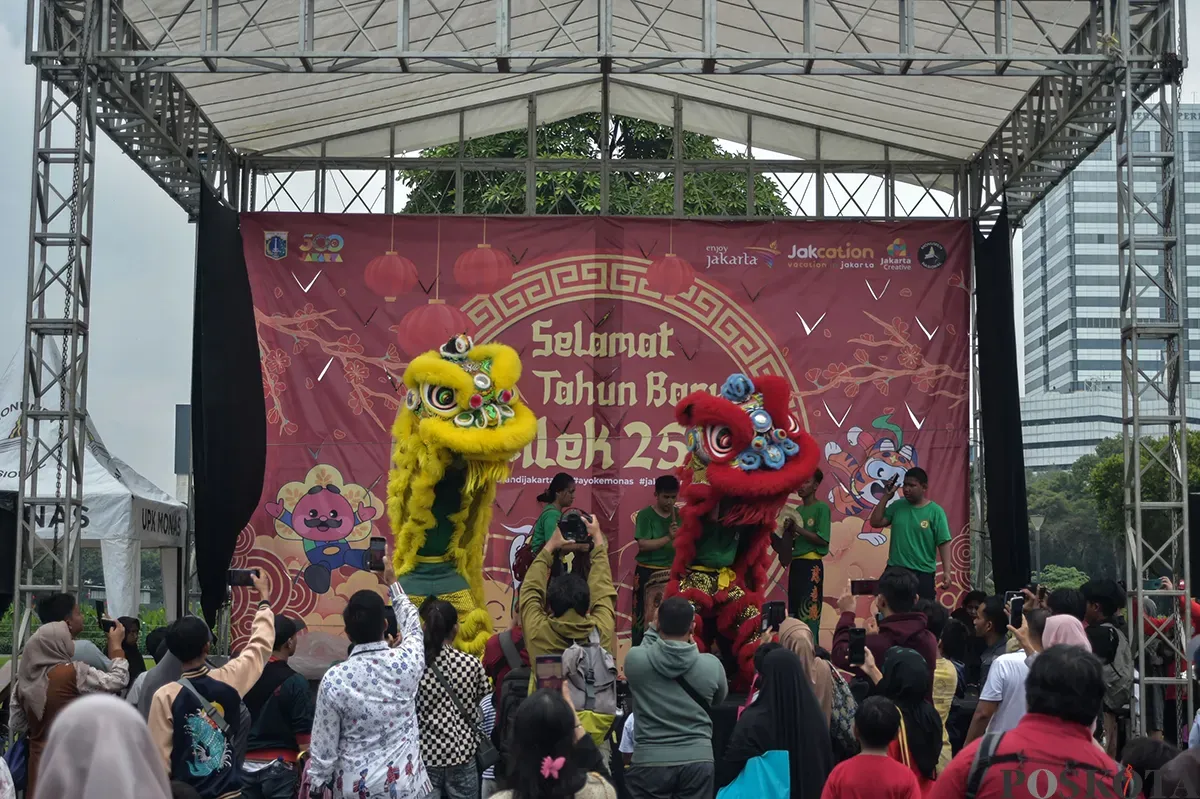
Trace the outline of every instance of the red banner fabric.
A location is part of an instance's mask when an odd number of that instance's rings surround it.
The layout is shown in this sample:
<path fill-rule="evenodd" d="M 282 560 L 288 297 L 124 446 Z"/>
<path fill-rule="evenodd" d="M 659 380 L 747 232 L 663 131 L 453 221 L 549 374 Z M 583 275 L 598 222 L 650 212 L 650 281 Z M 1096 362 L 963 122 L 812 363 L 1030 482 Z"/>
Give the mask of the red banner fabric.
<path fill-rule="evenodd" d="M 522 396 L 539 417 L 539 437 L 512 464 L 512 478 L 498 489 L 485 563 L 488 600 L 498 627 L 508 623 L 514 559 L 540 510 L 535 498 L 558 470 L 576 476 L 576 505 L 597 512 L 610 539 L 623 645 L 628 645 L 634 565 L 633 516 L 653 500 L 653 480 L 679 465 L 686 449 L 672 409 L 689 391 L 715 391 L 730 373 L 783 375 L 793 385 L 793 408 L 823 448 L 821 497 L 833 507 L 832 547 L 825 561 L 825 644 L 837 619 L 833 603 L 850 578 L 879 576 L 887 560 L 887 534 L 864 526 L 883 482 L 896 468 L 924 467 L 930 475 L 930 496 L 945 508 L 952 528 L 956 587 L 942 597 L 949 602 L 965 585 L 968 567 L 968 401 L 970 228 L 963 222 L 792 222 L 726 223 L 614 218 L 483 218 L 253 213 L 242 216 L 242 233 L 254 298 L 268 427 L 267 471 L 261 509 L 240 537 L 233 565 L 267 570 L 276 607 L 307 622 L 302 661 L 320 666 L 345 656 L 340 613 L 353 591 L 379 587 L 378 576 L 349 564 L 333 571 L 327 587 L 305 579 L 306 540 L 280 517 L 315 485 L 336 484 L 350 509 L 372 508 L 347 536 L 351 548 L 366 548 L 368 536 L 390 536 L 385 508 L 391 425 L 405 393 L 401 377 L 409 359 L 465 330 L 478 342 L 496 340 L 517 348 L 523 360 Z M 235 646 L 248 634 L 249 614 L 242 598 L 234 607 Z M 778 562 L 770 570 L 774 599 L 784 596 L 787 574 Z"/>

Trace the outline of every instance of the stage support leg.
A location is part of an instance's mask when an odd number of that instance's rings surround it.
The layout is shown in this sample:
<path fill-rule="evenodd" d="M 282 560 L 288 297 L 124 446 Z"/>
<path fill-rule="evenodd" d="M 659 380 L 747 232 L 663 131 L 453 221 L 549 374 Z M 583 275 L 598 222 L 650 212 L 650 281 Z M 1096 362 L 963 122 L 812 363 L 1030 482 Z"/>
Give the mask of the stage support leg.
<path fill-rule="evenodd" d="M 1148 59 L 1130 29 L 1130 0 L 1118 0 L 1119 43 L 1118 119 L 1116 129 L 1118 240 L 1122 381 L 1127 583 L 1132 618 L 1142 618 L 1142 602 L 1147 597 L 1166 598 L 1176 623 L 1164 636 L 1138 623 L 1130 634 L 1142 700 L 1132 719 L 1132 735 L 1147 734 L 1147 693 L 1150 686 L 1174 686 L 1180 693 L 1176 718 L 1164 718 L 1164 725 L 1189 725 L 1193 712 L 1186 647 L 1192 634 L 1190 613 L 1180 614 L 1181 580 L 1190 590 L 1187 491 L 1186 389 L 1187 385 L 1186 284 L 1182 272 L 1184 257 L 1182 141 L 1178 133 L 1181 63 L 1177 55 L 1175 18 L 1164 28 L 1173 40 L 1159 45 L 1170 55 L 1162 59 Z M 1161 645 L 1180 677 L 1148 673 L 1149 653 Z M 1151 495 L 1151 487 L 1142 483 L 1148 472 L 1166 475 L 1166 496 Z M 1169 589 L 1146 590 L 1145 581 L 1169 575 L 1173 578 Z M 1162 14 L 1174 15 L 1176 8 L 1167 0 L 1161 4 Z M 1159 87 L 1143 100 L 1140 95 L 1149 84 Z"/>
<path fill-rule="evenodd" d="M 83 457 L 86 440 L 86 400 L 97 75 L 93 59 L 101 4 L 96 0 L 83 0 L 75 25 L 50 20 L 53 4 L 35 3 L 30 17 L 36 50 L 61 53 L 57 61 L 39 63 L 35 97 L 24 365 L 23 407 L 16 573 L 14 660 L 27 638 L 33 595 L 56 590 L 78 592 L 83 480 Z M 51 544 L 36 537 L 36 517 L 61 518 L 60 534 Z"/>
<path fill-rule="evenodd" d="M 166 617 L 168 622 L 174 621 L 184 614 L 182 607 L 182 599 L 180 589 L 180 569 L 182 548 L 165 548 L 160 551 L 161 557 L 162 587 Z"/>

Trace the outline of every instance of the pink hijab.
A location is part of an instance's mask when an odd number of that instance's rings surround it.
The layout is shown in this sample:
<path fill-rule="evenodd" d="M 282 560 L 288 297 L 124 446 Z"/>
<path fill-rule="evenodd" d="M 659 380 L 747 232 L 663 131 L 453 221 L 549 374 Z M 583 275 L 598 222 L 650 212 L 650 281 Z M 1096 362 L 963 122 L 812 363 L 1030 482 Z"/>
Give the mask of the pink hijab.
<path fill-rule="evenodd" d="M 1073 616 L 1063 614 L 1052 616 L 1047 619 L 1042 638 L 1043 649 L 1056 645 L 1063 644 L 1081 647 L 1091 653 L 1092 649 L 1083 626 L 1081 622 Z"/>

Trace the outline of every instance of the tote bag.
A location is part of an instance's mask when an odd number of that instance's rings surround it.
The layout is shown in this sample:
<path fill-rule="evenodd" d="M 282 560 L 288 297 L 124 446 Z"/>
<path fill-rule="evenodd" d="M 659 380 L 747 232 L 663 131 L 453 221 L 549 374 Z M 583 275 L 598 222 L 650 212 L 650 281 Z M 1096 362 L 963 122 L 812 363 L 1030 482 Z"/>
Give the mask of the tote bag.
<path fill-rule="evenodd" d="M 789 753 L 785 750 L 774 750 L 749 760 L 737 778 L 718 792 L 717 799 L 787 799 L 790 795 L 790 780 Z"/>

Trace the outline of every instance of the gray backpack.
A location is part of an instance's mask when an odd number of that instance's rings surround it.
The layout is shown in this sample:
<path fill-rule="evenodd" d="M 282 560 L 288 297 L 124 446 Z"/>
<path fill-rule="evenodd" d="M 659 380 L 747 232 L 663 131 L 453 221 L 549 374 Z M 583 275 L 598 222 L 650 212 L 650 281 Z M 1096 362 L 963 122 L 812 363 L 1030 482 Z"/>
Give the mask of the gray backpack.
<path fill-rule="evenodd" d="M 574 643 L 562 653 L 562 677 L 569 683 L 572 700 L 577 711 L 590 711 L 597 714 L 615 716 L 617 712 L 617 670 L 614 656 L 602 647 L 598 631 L 594 628 L 585 644 Z"/>

